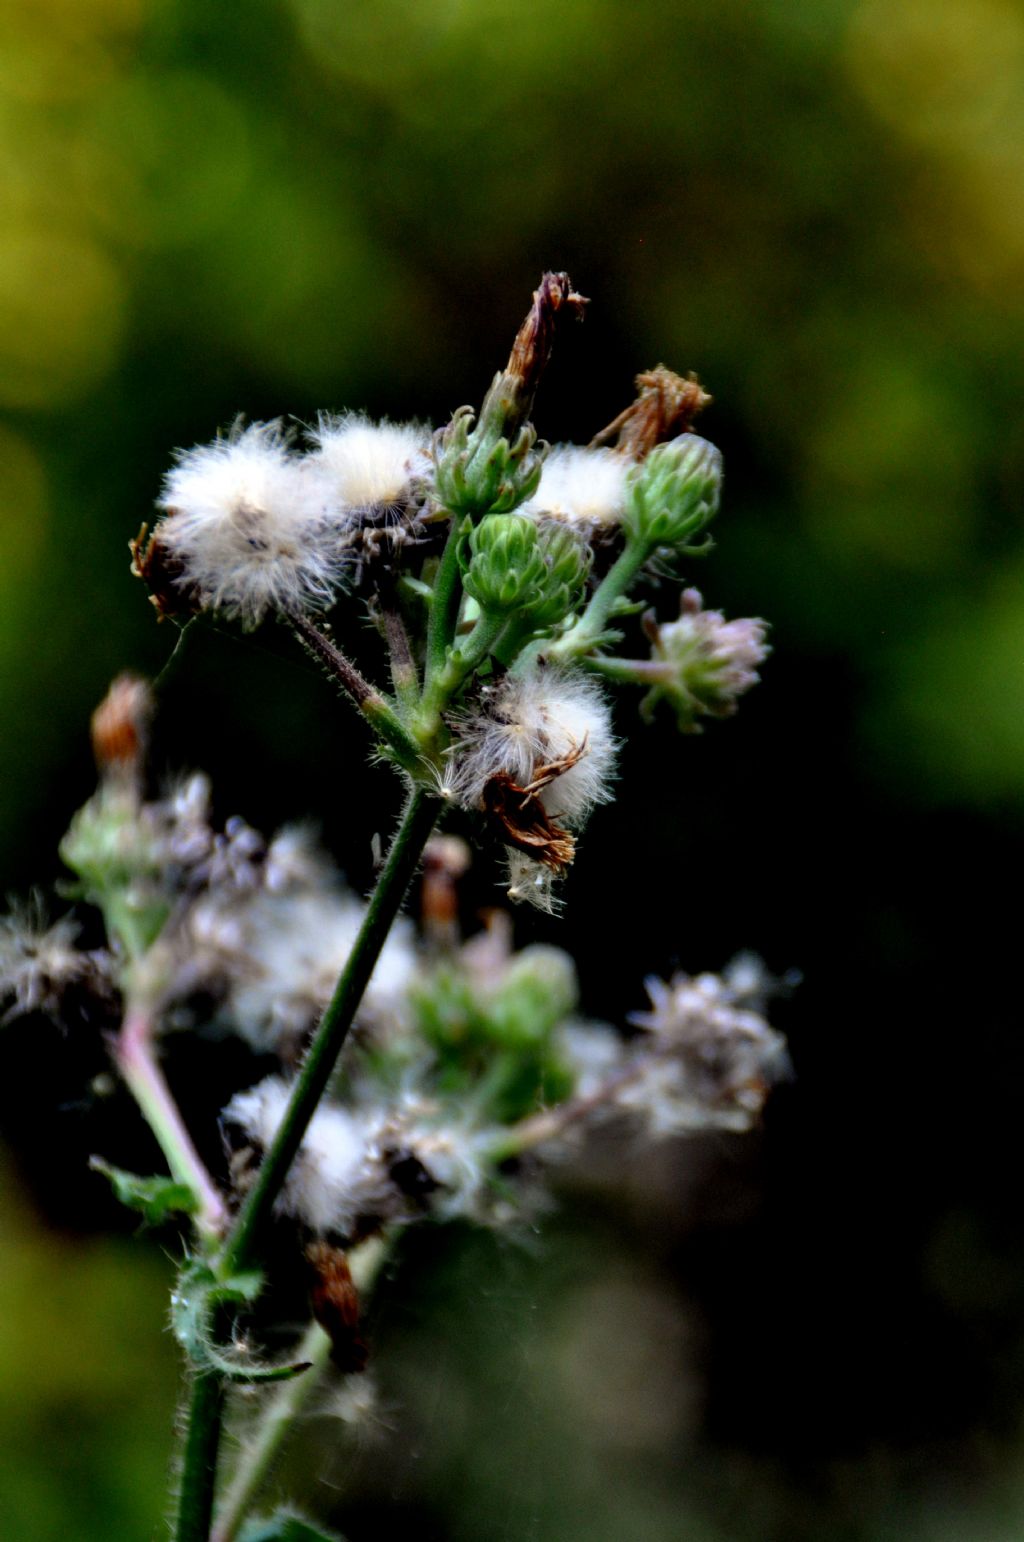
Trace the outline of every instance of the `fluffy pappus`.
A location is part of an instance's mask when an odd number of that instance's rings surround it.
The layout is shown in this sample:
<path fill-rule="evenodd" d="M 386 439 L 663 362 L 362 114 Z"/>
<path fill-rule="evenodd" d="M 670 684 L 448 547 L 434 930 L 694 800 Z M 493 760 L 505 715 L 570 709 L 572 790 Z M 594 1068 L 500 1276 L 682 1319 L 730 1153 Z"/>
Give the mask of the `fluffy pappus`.
<path fill-rule="evenodd" d="M 519 511 L 537 518 L 544 517 L 573 525 L 584 535 L 594 537 L 617 530 L 624 506 L 628 476 L 634 467 L 630 459 L 617 451 L 605 448 L 595 449 L 566 444 L 554 446 L 545 460 L 538 491 Z"/>
<path fill-rule="evenodd" d="M 258 1051 L 294 1048 L 325 1008 L 355 943 L 364 915 L 364 906 L 353 896 L 324 882 L 277 893 L 264 889 L 240 901 L 221 903 L 216 895 L 194 907 L 190 923 L 196 948 L 217 957 L 230 984 L 224 1010 L 236 1032 Z M 410 925 L 400 920 L 389 934 L 376 965 L 360 1010 L 362 1019 L 399 1014 L 405 992 L 418 966 Z"/>
<path fill-rule="evenodd" d="M 177 464 L 166 477 L 159 504 L 166 514 L 152 538 L 177 575 L 175 582 L 202 606 L 218 610 L 250 627 L 272 612 L 291 614 L 322 608 L 332 601 L 341 571 L 341 505 L 315 461 L 293 455 L 280 421 L 233 428 L 228 436 L 178 454 Z"/>
<path fill-rule="evenodd" d="M 351 1108 L 322 1102 L 310 1123 L 277 1205 L 279 1209 L 301 1221 L 314 1235 L 335 1237 L 351 1243 L 373 1234 L 388 1222 L 408 1222 L 430 1210 L 444 1216 L 469 1213 L 476 1203 L 483 1181 L 483 1165 L 478 1153 L 484 1137 L 438 1118 L 438 1105 L 412 1091 L 392 1102 Z M 259 1150 L 269 1146 L 281 1122 L 292 1089 L 282 1078 L 272 1077 L 233 1098 L 223 1113 L 227 1129 L 238 1132 Z M 246 1170 L 234 1163 L 244 1188 Z"/>
<path fill-rule="evenodd" d="M 337 416 L 321 413 L 316 429 L 309 434 L 313 446 L 306 459 L 324 475 L 341 504 L 350 509 L 363 510 L 400 503 L 413 477 L 426 469 L 430 430 L 420 424 L 375 423 L 364 414 L 347 413 Z"/>
<path fill-rule="evenodd" d="M 32 1012 L 41 1011 L 58 1020 L 66 994 L 76 986 L 101 992 L 109 989 L 109 959 L 106 954 L 81 951 L 74 945 L 80 928 L 71 917 L 63 917 L 51 924 L 47 924 L 41 901 L 34 899 L 0 918 L 0 1004 L 8 1000 L 10 1004 L 0 1023 Z"/>
<path fill-rule="evenodd" d="M 596 804 L 610 799 L 616 749 L 608 703 L 597 681 L 578 673 L 538 666 L 522 676 L 509 675 L 482 694 L 478 709 L 456 723 L 457 742 L 453 752 L 455 789 L 466 806 L 481 807 L 487 802 L 487 787 L 498 777 L 508 778 L 525 797 L 535 795 L 546 815 L 571 827 L 581 825 Z"/>

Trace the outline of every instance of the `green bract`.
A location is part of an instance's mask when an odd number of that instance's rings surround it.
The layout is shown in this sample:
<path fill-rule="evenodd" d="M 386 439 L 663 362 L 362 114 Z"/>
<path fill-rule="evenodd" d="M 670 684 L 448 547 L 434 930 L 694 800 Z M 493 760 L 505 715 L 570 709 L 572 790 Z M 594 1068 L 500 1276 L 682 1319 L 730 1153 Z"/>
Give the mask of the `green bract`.
<path fill-rule="evenodd" d="M 690 432 L 652 450 L 641 466 L 628 490 L 622 524 L 628 535 L 649 547 L 684 548 L 705 529 L 718 510 L 722 476 L 721 453 L 708 441 Z"/>
<path fill-rule="evenodd" d="M 515 431 L 511 440 L 502 432 L 511 408 L 497 391 L 500 375 L 490 390 L 476 426 L 472 407 L 458 408 L 449 425 L 436 436 L 434 451 L 436 497 L 455 516 L 509 512 L 534 494 L 539 483 L 544 450 L 535 450 L 536 432 L 528 423 Z"/>

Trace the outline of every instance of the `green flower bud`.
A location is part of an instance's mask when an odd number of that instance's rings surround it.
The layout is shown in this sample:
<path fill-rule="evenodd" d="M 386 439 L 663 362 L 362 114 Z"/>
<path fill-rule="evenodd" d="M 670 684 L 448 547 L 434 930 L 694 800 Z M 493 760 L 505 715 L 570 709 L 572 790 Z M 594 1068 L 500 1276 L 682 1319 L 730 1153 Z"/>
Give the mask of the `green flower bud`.
<path fill-rule="evenodd" d="M 573 613 L 579 605 L 593 555 L 589 546 L 571 528 L 548 523 L 538 531 L 538 545 L 547 570 L 542 593 L 531 607 L 531 618 L 538 629 L 555 625 Z"/>
<path fill-rule="evenodd" d="M 486 516 L 465 541 L 462 556 L 465 590 L 485 612 L 498 615 L 517 613 L 539 629 L 557 624 L 577 607 L 590 564 L 590 551 L 572 530 L 554 525 L 539 526 L 527 516 L 516 514 Z"/>
<path fill-rule="evenodd" d="M 544 584 L 547 570 L 539 544 L 537 526 L 527 517 L 515 514 L 503 515 L 493 514 L 484 518 L 472 532 L 463 549 L 464 588 L 485 613 L 508 613 L 531 605 Z"/>
<path fill-rule="evenodd" d="M 690 432 L 652 450 L 640 466 L 628 490 L 622 524 L 630 538 L 652 547 L 685 547 L 706 528 L 717 511 L 722 477 L 721 453 L 708 441 Z"/>
<path fill-rule="evenodd" d="M 515 417 L 509 393 L 501 391 L 505 376 L 498 375 L 488 394 L 478 422 L 474 425 L 474 412 L 469 406 L 458 409 L 449 425 L 435 436 L 433 449 L 435 494 L 440 503 L 456 517 L 509 512 L 528 499 L 538 489 L 545 446 L 536 447 L 536 432 L 529 423 L 517 428 L 511 440 L 501 431 Z"/>

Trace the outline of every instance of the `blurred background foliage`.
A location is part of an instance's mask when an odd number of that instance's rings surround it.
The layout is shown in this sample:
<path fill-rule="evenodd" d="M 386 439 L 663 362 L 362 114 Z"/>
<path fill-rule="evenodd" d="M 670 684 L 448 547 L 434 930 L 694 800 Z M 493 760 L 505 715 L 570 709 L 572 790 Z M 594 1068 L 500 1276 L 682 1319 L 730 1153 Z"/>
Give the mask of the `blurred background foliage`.
<path fill-rule="evenodd" d="M 724 448 L 728 478 L 717 553 L 694 576 L 710 603 L 771 618 L 776 653 L 737 721 L 681 743 L 666 724 L 639 735 L 630 703 L 621 801 L 593 821 L 562 922 L 522 924 L 575 949 L 589 1007 L 606 1015 L 637 1007 L 645 971 L 719 966 L 741 944 L 805 971 L 805 987 L 777 1013 L 793 1040 L 797 1080 L 777 1096 L 761 1141 L 682 1147 L 659 1164 L 599 1153 L 533 1247 L 436 1235 L 411 1243 L 375 1319 L 385 1406 L 375 1438 L 314 1420 L 291 1466 L 336 1485 L 335 1519 L 351 1537 L 496 1538 L 1010 1539 L 1024 1522 L 1024 1274 L 1019 1196 L 1019 917 L 996 891 L 1021 861 L 1024 802 L 1024 529 L 1024 11 L 1007 0 L 721 0 L 716 4 L 597 0 L 248 0 L 5 0 L 0 17 L 0 844 L 11 891 L 56 876 L 55 840 L 90 786 L 86 717 L 118 668 L 160 671 L 175 641 L 127 574 L 127 539 L 148 516 L 170 454 L 233 420 L 352 407 L 440 422 L 490 381 L 543 267 L 565 267 L 593 302 L 585 326 L 564 337 L 536 410 L 541 434 L 585 441 L 630 399 L 632 375 L 658 361 L 698 372 L 716 398 L 701 427 Z M 157 1524 L 174 1394 L 159 1246 L 101 1239 L 123 1223 L 84 1166 L 93 1149 L 129 1167 L 153 1159 L 127 1108 L 84 1091 L 104 1056 L 41 1025 L 12 1029 L 0 1106 L 13 1155 L 0 1262 L 0 1424 L 9 1453 L 3 1534 L 43 1539 L 150 1535 Z M 166 687 L 157 766 L 204 765 L 229 809 L 265 825 L 313 813 L 357 884 L 370 878 L 366 833 L 393 818 L 395 786 L 364 771 L 360 733 L 285 640 L 204 634 Z M 182 1046 L 171 1065 L 206 1130 L 239 1071 Z M 481 862 L 480 903 L 496 896 Z"/>

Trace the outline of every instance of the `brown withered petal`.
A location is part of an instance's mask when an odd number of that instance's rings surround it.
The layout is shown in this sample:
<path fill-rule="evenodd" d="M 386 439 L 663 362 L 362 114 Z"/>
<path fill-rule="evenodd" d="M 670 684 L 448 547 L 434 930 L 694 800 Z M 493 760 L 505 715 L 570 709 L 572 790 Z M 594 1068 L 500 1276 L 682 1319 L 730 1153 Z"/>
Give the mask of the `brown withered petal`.
<path fill-rule="evenodd" d="M 556 872 L 561 872 L 574 860 L 575 838 L 548 815 L 536 793 L 520 787 L 506 772 L 498 772 L 485 786 L 482 797 L 484 810 L 500 827 L 504 841 Z"/>
<path fill-rule="evenodd" d="M 657 445 L 689 431 L 697 414 L 712 401 L 692 371 L 685 379 L 662 365 L 636 376 L 635 384 L 638 394 L 636 400 L 592 439 L 590 448 L 595 448 L 616 439 L 616 449 L 638 463 Z"/>
<path fill-rule="evenodd" d="M 198 613 L 201 608 L 193 592 L 180 582 L 184 570 L 179 560 L 170 553 L 160 539 L 159 528 L 150 533 L 147 524 L 143 523 L 137 536 L 128 543 L 132 554 L 131 573 L 142 580 L 150 590 L 150 601 L 158 611 L 158 619 L 188 617 Z"/>
<path fill-rule="evenodd" d="M 307 1247 L 305 1256 L 311 1271 L 310 1302 L 314 1317 L 330 1338 L 332 1362 L 343 1375 L 365 1371 L 369 1350 L 359 1331 L 360 1311 L 358 1293 L 354 1284 L 344 1250 L 322 1239 L 311 1242 Z"/>

